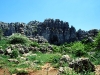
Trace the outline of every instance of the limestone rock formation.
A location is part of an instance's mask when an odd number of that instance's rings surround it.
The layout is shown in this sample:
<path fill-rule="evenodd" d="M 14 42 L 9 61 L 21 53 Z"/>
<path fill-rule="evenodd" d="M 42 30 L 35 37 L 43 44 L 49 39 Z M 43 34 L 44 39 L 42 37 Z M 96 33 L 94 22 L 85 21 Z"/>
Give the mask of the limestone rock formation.
<path fill-rule="evenodd" d="M 32 38 L 33 38 L 37 35 L 42 36 L 50 43 L 59 45 L 60 44 L 64 43 L 65 42 L 69 42 L 67 43 L 79 40 L 81 40 L 88 37 L 95 36 L 97 35 L 98 31 L 99 30 L 95 29 L 89 31 L 85 31 L 80 29 L 77 31 L 76 31 L 75 27 L 72 26 L 70 27 L 68 22 L 63 22 L 63 21 L 59 19 L 54 19 L 56 20 L 52 19 L 45 19 L 44 22 L 35 21 L 31 21 L 28 23 L 27 24 L 18 22 L 12 23 L 10 23 L 0 22 L 0 30 L 1 28 L 4 33 L 4 36 L 8 36 L 13 34 L 14 33 L 20 33 Z"/>

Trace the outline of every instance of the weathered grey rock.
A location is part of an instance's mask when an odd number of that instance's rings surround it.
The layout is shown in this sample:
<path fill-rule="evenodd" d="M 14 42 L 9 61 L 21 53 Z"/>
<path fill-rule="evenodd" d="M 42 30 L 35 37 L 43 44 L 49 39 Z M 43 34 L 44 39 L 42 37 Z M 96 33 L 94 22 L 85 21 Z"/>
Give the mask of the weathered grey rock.
<path fill-rule="evenodd" d="M 18 63 L 20 62 L 16 59 L 8 59 L 9 62 L 13 62 Z"/>
<path fill-rule="evenodd" d="M 57 44 L 57 45 L 67 42 L 69 43 L 72 42 L 79 40 L 81 40 L 88 37 L 93 37 L 97 35 L 98 31 L 97 29 L 93 29 L 88 31 L 86 31 L 79 29 L 80 30 L 76 31 L 75 27 L 71 26 L 72 27 L 69 27 L 69 23 L 68 22 L 64 22 L 58 19 L 52 19 L 48 18 L 50 19 L 45 19 L 44 22 L 35 21 L 31 21 L 28 23 L 27 24 L 18 22 L 12 23 L 8 23 L 0 22 L 0 27 L 3 31 L 4 32 L 4 36 L 8 36 L 13 34 L 14 33 L 19 33 L 24 34 L 28 37 L 34 38 L 35 36 L 36 38 L 38 33 L 39 37 L 39 38 L 35 40 L 38 40 L 39 43 L 44 42 L 48 42 L 52 44 Z"/>
<path fill-rule="evenodd" d="M 31 46 L 27 49 L 29 49 L 29 51 L 34 51 L 35 48 Z"/>
<path fill-rule="evenodd" d="M 12 52 L 11 48 L 9 46 L 5 51 L 6 56 L 7 55 L 10 55 Z"/>
<path fill-rule="evenodd" d="M 24 46 L 23 48 L 25 53 L 29 53 L 29 49 L 28 48 Z"/>
<path fill-rule="evenodd" d="M 87 39 L 81 42 L 85 44 L 94 42 L 95 40 L 92 39 L 92 37 L 87 37 Z"/>
<path fill-rule="evenodd" d="M 99 30 L 95 29 L 91 29 L 93 30 L 89 30 L 88 33 L 89 36 L 91 37 L 95 36 L 94 37 L 98 34 Z"/>
<path fill-rule="evenodd" d="M 51 45 L 49 45 L 48 48 L 49 50 L 53 50 L 53 46 Z"/>
<path fill-rule="evenodd" d="M 28 59 L 24 57 L 20 57 L 21 62 L 22 61 L 26 61 Z"/>
<path fill-rule="evenodd" d="M 20 48 L 18 49 L 21 54 L 24 54 L 25 53 L 23 48 Z"/>
<path fill-rule="evenodd" d="M 43 52 L 41 53 L 46 53 L 47 52 L 47 48 L 46 48 L 42 46 L 43 47 L 40 47 L 39 51 Z"/>
<path fill-rule="evenodd" d="M 64 72 L 64 67 L 59 67 L 59 72 L 62 73 Z"/>
<path fill-rule="evenodd" d="M 69 55 L 63 55 L 60 60 L 61 61 L 63 61 L 68 63 L 72 60 L 71 59 Z"/>
<path fill-rule="evenodd" d="M 93 37 L 88 37 L 88 41 L 92 43 L 93 42 L 95 41 L 91 38 Z"/>
<path fill-rule="evenodd" d="M 76 59 L 76 60 L 69 63 L 69 67 L 72 68 L 77 72 L 83 72 L 87 71 L 92 72 L 90 71 L 95 71 L 95 67 L 90 61 L 88 58 L 78 58 L 80 59 Z"/>
<path fill-rule="evenodd" d="M 77 36 L 78 40 L 81 40 L 88 36 L 88 32 L 86 32 L 83 30 L 79 29 L 77 32 Z"/>
<path fill-rule="evenodd" d="M 36 35 L 34 38 L 35 41 L 36 39 L 38 43 L 47 43 L 48 41 L 42 36 Z"/>

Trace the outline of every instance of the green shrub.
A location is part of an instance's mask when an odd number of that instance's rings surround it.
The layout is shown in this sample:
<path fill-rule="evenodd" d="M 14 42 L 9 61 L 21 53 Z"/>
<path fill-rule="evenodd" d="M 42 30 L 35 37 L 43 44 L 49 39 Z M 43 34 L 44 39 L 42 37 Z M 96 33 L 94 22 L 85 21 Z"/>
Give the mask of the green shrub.
<path fill-rule="evenodd" d="M 7 45 L 7 40 L 6 39 L 2 39 L 1 41 L 0 39 L 0 47 L 3 49 L 7 48 L 8 44 Z"/>
<path fill-rule="evenodd" d="M 13 58 L 17 58 L 19 53 L 17 49 L 16 49 L 12 51 L 11 57 Z"/>
<path fill-rule="evenodd" d="M 86 51 L 82 50 L 77 50 L 73 53 L 75 53 L 75 56 L 82 56 L 87 54 Z"/>
<path fill-rule="evenodd" d="M 55 55 L 55 54 L 50 53 L 52 54 L 46 53 L 47 54 L 41 53 L 37 53 L 38 57 L 37 55 L 36 60 L 40 60 L 39 61 L 43 63 L 41 64 L 45 63 L 50 62 L 48 61 L 52 58 L 51 57 Z"/>
<path fill-rule="evenodd" d="M 68 43 L 66 42 L 63 44 L 62 45 L 66 47 L 71 47 L 73 44 L 73 42 Z"/>
<path fill-rule="evenodd" d="M 59 46 L 55 46 L 54 44 L 53 48 L 53 52 L 62 52 Z"/>
<path fill-rule="evenodd" d="M 60 64 L 59 62 L 60 62 L 61 55 L 56 54 L 56 55 L 50 57 L 49 62 L 53 64 L 51 65 L 56 68 L 59 68 Z"/>
<path fill-rule="evenodd" d="M 36 42 L 32 42 L 30 45 L 34 47 L 39 47 L 39 44 Z"/>
<path fill-rule="evenodd" d="M 93 39 L 95 39 L 94 46 L 98 48 L 99 50 L 100 48 L 100 31 L 95 38 Z"/>
<path fill-rule="evenodd" d="M 54 64 L 59 63 L 59 61 L 61 57 L 61 55 L 55 55 L 51 57 L 50 60 L 51 63 L 56 63 Z"/>
<path fill-rule="evenodd" d="M 84 44 L 83 44 L 80 42 L 76 42 L 72 44 L 74 45 L 71 46 L 72 49 L 72 53 L 76 54 L 74 55 L 77 56 L 82 56 L 86 54 L 87 54 L 85 50 L 84 49 Z"/>
<path fill-rule="evenodd" d="M 96 65 L 99 65 L 100 63 L 100 51 L 96 51 L 95 53 L 90 56 L 89 57 L 92 62 Z"/>
<path fill-rule="evenodd" d="M 23 44 L 32 42 L 25 36 L 17 33 L 16 33 L 14 35 L 13 33 L 10 37 L 9 35 L 8 42 L 8 43 L 13 44 L 20 44 L 18 43 Z"/>
<path fill-rule="evenodd" d="M 32 61 L 36 60 L 36 56 L 28 56 L 28 58 L 27 56 L 28 60 Z"/>

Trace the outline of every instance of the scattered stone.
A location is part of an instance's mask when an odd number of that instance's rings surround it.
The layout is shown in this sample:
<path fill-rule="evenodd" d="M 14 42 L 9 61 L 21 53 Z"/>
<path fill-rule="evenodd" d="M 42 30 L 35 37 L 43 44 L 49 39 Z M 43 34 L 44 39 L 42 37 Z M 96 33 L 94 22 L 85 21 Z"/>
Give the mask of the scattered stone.
<path fill-rule="evenodd" d="M 59 67 L 59 72 L 63 73 L 64 71 L 64 67 Z"/>
<path fill-rule="evenodd" d="M 20 68 L 22 69 L 16 68 L 17 75 L 29 75 L 27 70 L 25 69 L 24 69 Z"/>
<path fill-rule="evenodd" d="M 25 53 L 23 48 L 20 48 L 18 49 L 21 54 L 24 54 Z"/>
<path fill-rule="evenodd" d="M 50 45 L 47 47 L 51 50 L 53 50 L 53 46 L 51 45 Z"/>
<path fill-rule="evenodd" d="M 69 55 L 63 55 L 60 60 L 60 61 L 69 62 L 71 61 L 71 59 Z"/>
<path fill-rule="evenodd" d="M 24 57 L 30 56 L 30 53 L 27 53 L 23 54 L 23 58 Z"/>
<path fill-rule="evenodd" d="M 40 61 L 39 60 L 35 60 L 32 62 L 36 63 L 40 63 Z"/>
<path fill-rule="evenodd" d="M 37 56 L 37 54 L 32 54 L 29 56 Z"/>
<path fill-rule="evenodd" d="M 9 62 L 13 62 L 18 63 L 20 62 L 16 59 L 8 59 Z"/>
<path fill-rule="evenodd" d="M 34 47 L 31 46 L 27 49 L 29 49 L 29 51 L 34 51 Z"/>
<path fill-rule="evenodd" d="M 26 61 L 28 59 L 24 57 L 20 57 L 21 62 L 22 61 Z"/>
<path fill-rule="evenodd" d="M 12 53 L 12 52 L 11 48 L 7 48 L 5 52 L 5 54 L 9 54 L 8 55 Z"/>
<path fill-rule="evenodd" d="M 27 53 L 29 52 L 28 48 L 24 48 L 24 52 Z"/>

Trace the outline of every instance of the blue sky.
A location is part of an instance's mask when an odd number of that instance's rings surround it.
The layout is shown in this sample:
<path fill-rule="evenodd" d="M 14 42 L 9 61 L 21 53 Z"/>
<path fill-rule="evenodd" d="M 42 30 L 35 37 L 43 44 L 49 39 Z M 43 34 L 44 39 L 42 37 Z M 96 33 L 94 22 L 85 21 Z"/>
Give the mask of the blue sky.
<path fill-rule="evenodd" d="M 28 23 L 29 21 L 36 20 L 42 22 L 44 21 L 44 19 L 50 18 L 63 20 L 64 21 L 69 22 L 70 27 L 72 24 L 77 30 L 80 29 L 85 30 L 96 29 L 100 29 L 100 0 L 0 0 L 0 21 L 7 22 L 23 22 Z"/>

